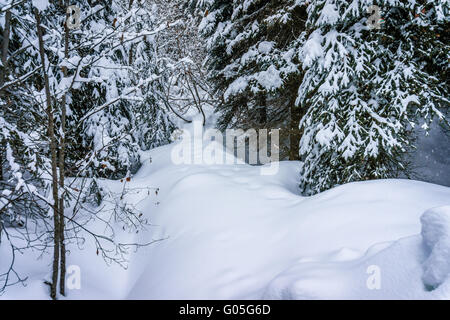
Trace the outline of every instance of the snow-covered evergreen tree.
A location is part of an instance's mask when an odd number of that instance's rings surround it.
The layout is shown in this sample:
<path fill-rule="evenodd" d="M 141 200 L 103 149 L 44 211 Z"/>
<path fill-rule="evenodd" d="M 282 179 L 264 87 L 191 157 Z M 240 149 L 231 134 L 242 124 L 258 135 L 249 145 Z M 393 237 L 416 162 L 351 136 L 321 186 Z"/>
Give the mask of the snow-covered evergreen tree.
<path fill-rule="evenodd" d="M 301 77 L 297 52 L 301 41 L 301 34 L 304 28 L 304 9 L 295 1 L 240 0 L 230 1 L 191 1 L 190 6 L 202 9 L 204 16 L 199 28 L 201 33 L 207 40 L 209 76 L 222 100 L 216 109 L 220 116 L 218 122 L 219 128 L 283 128 L 288 135 L 291 130 L 298 130 L 301 109 L 295 107 L 296 93 Z M 293 153 L 297 156 L 298 132 L 297 141 L 292 145 L 297 150 Z M 296 140 L 291 135 L 292 143 Z"/>
<path fill-rule="evenodd" d="M 69 200 L 89 198 L 95 188 L 72 189 L 79 176 L 119 178 L 137 170 L 140 164 L 139 152 L 168 142 L 173 126 L 160 99 L 165 70 L 158 65 L 154 37 L 170 25 L 156 21 L 148 1 L 107 0 L 103 1 L 79 0 L 66 16 L 68 1 L 9 1 L 0 3 L 0 20 L 2 35 L 2 62 L 0 68 L 0 167 L 0 242 L 4 240 L 5 228 L 13 226 L 25 227 L 14 236 L 29 246 L 38 245 L 45 249 L 54 238 L 55 255 L 54 274 L 58 275 L 57 244 L 65 245 L 64 210 Z M 113 213 L 138 227 L 143 219 L 135 216 L 134 211 L 122 203 L 117 203 L 120 212 Z M 22 281 L 17 274 L 15 280 L 9 279 L 10 272 L 0 275 L 0 293 L 12 281 Z M 56 295 L 56 281 L 53 277 L 52 298 Z M 65 176 L 73 178 L 69 184 L 64 183 Z M 10 239 L 12 251 L 16 250 Z M 61 257 L 66 252 L 61 248 Z M 81 15 L 73 15 L 79 10 Z"/>
<path fill-rule="evenodd" d="M 2 40 L 1 45 L 0 96 L 0 232 L 5 225 L 23 225 L 25 219 L 32 221 L 33 217 L 46 214 L 45 201 L 39 201 L 46 198 L 46 191 L 48 187 L 50 160 L 48 156 L 47 126 L 45 126 L 45 111 L 42 107 L 42 97 L 38 93 L 43 87 L 40 74 L 41 69 L 39 61 L 35 23 L 32 11 L 31 2 L 2 2 L 0 20 Z"/>
<path fill-rule="evenodd" d="M 347 182 L 395 177 L 407 169 L 402 159 L 413 141 L 412 126 L 422 125 L 425 129 L 433 118 L 444 119 L 439 109 L 448 108 L 448 100 L 445 94 L 449 90 L 445 78 L 446 71 L 443 67 L 449 56 L 448 44 L 440 36 L 448 26 L 448 2 L 436 1 L 361 1 L 316 0 L 312 1 L 302 1 L 307 8 L 308 16 L 306 33 L 308 37 L 301 49 L 301 59 L 306 73 L 299 90 L 297 103 L 303 108 L 308 110 L 301 123 L 304 134 L 301 141 L 301 153 L 303 160 L 301 171 L 301 189 L 307 194 L 313 194 Z M 379 6 L 384 24 L 373 10 L 374 4 Z"/>
<path fill-rule="evenodd" d="M 80 161 L 75 166 L 88 166 L 90 175 L 101 175 L 114 178 L 123 177 L 128 171 L 135 172 L 139 166 L 139 150 L 151 148 L 168 142 L 173 126 L 159 98 L 165 70 L 158 69 L 154 38 L 158 31 L 168 27 L 155 20 L 152 8 L 147 1 L 130 1 L 118 0 L 112 2 L 110 6 L 94 7 L 87 6 L 81 15 L 91 17 L 82 23 L 75 37 L 79 36 L 74 45 L 73 59 L 76 72 L 75 82 L 80 84 L 75 90 L 76 98 L 72 99 L 73 110 L 74 140 L 80 143 L 73 145 L 83 152 L 73 154 L 82 156 L 74 159 Z"/>

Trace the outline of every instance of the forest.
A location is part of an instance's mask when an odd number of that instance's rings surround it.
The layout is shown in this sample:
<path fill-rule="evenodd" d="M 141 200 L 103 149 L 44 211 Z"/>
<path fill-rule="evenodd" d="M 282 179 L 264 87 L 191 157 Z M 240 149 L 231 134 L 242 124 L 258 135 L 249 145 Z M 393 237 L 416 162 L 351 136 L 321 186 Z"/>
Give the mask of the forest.
<path fill-rule="evenodd" d="M 0 0 L 0 299 L 378 299 L 450 299 L 450 75 L 450 0 Z M 365 281 L 381 269 L 383 288 Z"/>

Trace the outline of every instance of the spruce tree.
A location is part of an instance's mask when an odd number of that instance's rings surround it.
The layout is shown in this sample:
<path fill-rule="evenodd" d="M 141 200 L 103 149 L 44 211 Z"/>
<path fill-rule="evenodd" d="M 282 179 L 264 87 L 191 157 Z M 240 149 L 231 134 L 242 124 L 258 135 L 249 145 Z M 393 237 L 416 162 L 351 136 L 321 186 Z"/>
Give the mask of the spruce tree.
<path fill-rule="evenodd" d="M 257 0 L 247 1 L 238 0 L 234 1 L 191 1 L 190 6 L 202 9 L 204 16 L 199 28 L 201 33 L 207 40 L 207 62 L 210 78 L 218 95 L 222 98 L 216 109 L 219 114 L 218 125 L 219 129 L 234 128 L 246 129 L 253 128 L 283 128 L 284 156 L 289 156 L 289 148 L 294 149 L 290 157 L 295 159 L 298 155 L 298 141 L 299 137 L 298 124 L 301 117 L 301 109 L 296 107 L 295 102 L 298 87 L 302 76 L 297 53 L 301 40 L 301 35 L 304 28 L 304 9 L 298 5 L 298 1 L 277 1 Z M 290 138 L 292 146 L 287 146 Z"/>
<path fill-rule="evenodd" d="M 418 124 L 426 128 L 434 118 L 445 120 L 440 110 L 449 108 L 445 93 L 449 90 L 445 80 L 446 69 L 442 67 L 448 56 L 448 44 L 440 36 L 448 27 L 448 6 L 438 1 L 418 1 L 414 4 L 407 1 L 345 1 L 317 0 L 304 3 L 308 11 L 307 28 L 308 37 L 301 49 L 301 59 L 306 73 L 299 90 L 297 103 L 308 112 L 300 123 L 304 131 L 300 152 L 303 158 L 301 170 L 301 188 L 305 194 L 312 194 L 352 181 L 398 177 L 400 173 L 407 173 L 407 165 L 404 161 L 404 155 L 413 142 L 412 128 Z M 377 4 L 382 11 L 383 23 L 376 18 L 375 25 L 368 19 L 373 17 L 372 4 Z"/>

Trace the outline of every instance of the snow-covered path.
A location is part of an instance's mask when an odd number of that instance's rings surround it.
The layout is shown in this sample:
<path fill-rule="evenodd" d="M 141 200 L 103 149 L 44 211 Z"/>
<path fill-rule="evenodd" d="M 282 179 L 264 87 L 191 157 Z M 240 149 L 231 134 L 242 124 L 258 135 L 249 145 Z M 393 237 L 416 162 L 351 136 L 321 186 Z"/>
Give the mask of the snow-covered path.
<path fill-rule="evenodd" d="M 247 165 L 174 165 L 170 158 L 173 144 L 144 153 L 143 167 L 131 180 L 129 188 L 156 186 L 161 188 L 157 199 L 135 194 L 129 196 L 148 217 L 152 225 L 146 232 L 130 235 L 133 241 L 146 242 L 153 239 L 166 239 L 141 249 L 130 256 L 130 267 L 126 271 L 116 266 L 106 267 L 93 248 L 69 255 L 69 264 L 79 265 L 82 271 L 82 289 L 69 291 L 69 298 L 156 299 L 227 299 L 376 298 L 450 298 L 450 284 L 448 280 L 437 289 L 430 292 L 425 291 L 422 281 L 422 263 L 428 255 L 422 244 L 420 217 L 427 209 L 450 204 L 450 188 L 415 181 L 399 180 L 371 181 L 345 185 L 313 197 L 305 198 L 298 195 L 297 184 L 298 162 L 282 162 L 278 173 L 273 176 L 260 176 L 260 168 Z M 46 288 L 41 282 L 49 266 L 42 262 L 36 266 L 30 279 L 28 288 L 12 287 L 4 297 L 13 298 L 17 295 L 27 298 L 46 297 Z M 371 290 L 367 286 L 369 266 L 378 268 L 382 288 Z M 111 188 L 120 188 L 120 182 L 108 182 Z"/>
<path fill-rule="evenodd" d="M 152 222 L 161 227 L 155 229 L 159 237 L 170 237 L 163 242 L 145 249 L 149 253 L 138 263 L 141 269 L 127 297 L 132 298 L 205 298 L 214 299 L 281 298 L 284 293 L 274 289 L 278 284 L 275 279 L 293 267 L 303 267 L 303 272 L 312 273 L 321 280 L 327 278 L 326 266 L 331 263 L 353 274 L 347 286 L 343 283 L 334 296 L 329 290 L 305 293 L 305 298 L 326 294 L 333 298 L 344 296 L 352 285 L 357 289 L 366 291 L 369 298 L 374 292 L 366 288 L 367 268 L 344 268 L 351 261 L 357 263 L 371 247 L 370 256 L 389 245 L 388 241 L 392 241 L 420 233 L 420 217 L 426 209 L 447 204 L 450 200 L 450 189 L 434 185 L 404 180 L 376 181 L 346 185 L 310 198 L 299 197 L 296 189 L 298 162 L 282 162 L 277 176 L 261 176 L 259 168 L 246 165 L 222 166 L 171 166 L 169 147 L 154 153 L 153 164 L 141 170 L 134 180 L 136 184 L 157 180 L 161 188 L 161 204 L 151 216 Z M 398 267 L 407 274 L 410 259 L 406 259 L 404 265 Z M 315 271 L 325 267 L 323 279 Z M 378 291 L 379 297 L 396 293 Z M 288 293 L 288 297 L 296 298 L 295 293 Z M 340 281 L 341 277 L 338 273 L 334 278 Z M 318 261 L 315 266 L 307 261 Z"/>

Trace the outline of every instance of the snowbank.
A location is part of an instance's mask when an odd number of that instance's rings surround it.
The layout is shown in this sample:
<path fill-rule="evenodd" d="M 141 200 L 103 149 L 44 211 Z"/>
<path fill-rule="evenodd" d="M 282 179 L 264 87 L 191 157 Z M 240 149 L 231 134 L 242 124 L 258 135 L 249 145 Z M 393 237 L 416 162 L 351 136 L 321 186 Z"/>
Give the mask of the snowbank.
<path fill-rule="evenodd" d="M 376 244 L 367 251 L 363 257 L 355 259 L 352 251 L 347 250 L 334 253 L 308 261 L 302 261 L 277 276 L 270 284 L 265 294 L 265 298 L 274 299 L 450 299 L 450 205 L 427 210 L 421 217 L 422 227 L 422 234 L 401 239 L 392 243 Z"/>
<path fill-rule="evenodd" d="M 422 227 L 422 236 L 427 250 L 428 256 L 423 265 L 424 269 L 423 279 L 425 284 L 433 288 L 437 287 L 447 280 L 450 280 L 450 206 L 444 206 L 442 207 L 434 208 L 429 210 L 421 217 Z"/>

